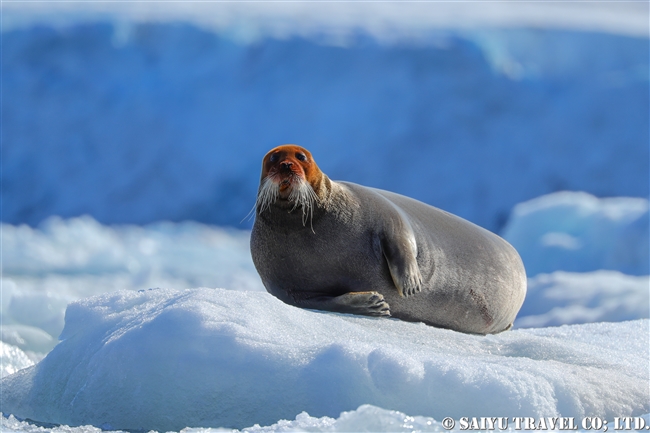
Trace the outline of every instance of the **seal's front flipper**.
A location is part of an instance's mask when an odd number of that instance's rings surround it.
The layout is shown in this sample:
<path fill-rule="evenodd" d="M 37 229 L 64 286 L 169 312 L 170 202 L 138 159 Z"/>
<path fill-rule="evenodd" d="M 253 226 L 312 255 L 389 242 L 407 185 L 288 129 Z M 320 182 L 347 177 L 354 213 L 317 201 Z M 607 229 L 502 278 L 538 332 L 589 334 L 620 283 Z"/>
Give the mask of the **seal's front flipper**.
<path fill-rule="evenodd" d="M 389 205 L 391 210 L 384 220 L 382 229 L 378 237 L 382 252 L 385 258 L 394 284 L 400 296 L 407 297 L 422 291 L 422 276 L 417 262 L 418 248 L 415 234 L 408 215 L 398 206 L 386 197 L 377 189 L 377 195 L 384 203 Z"/>
<path fill-rule="evenodd" d="M 390 316 L 390 308 L 383 296 L 377 292 L 371 291 L 367 292 L 351 292 L 335 297 L 329 297 L 325 296 L 302 300 L 296 305 L 300 307 L 316 309 L 337 312 L 363 315 L 374 316 Z"/>
<path fill-rule="evenodd" d="M 391 276 L 400 296 L 408 296 L 416 294 L 422 290 L 422 277 L 417 262 L 417 248 L 414 236 L 410 227 L 403 227 L 400 233 L 393 234 L 385 237 L 382 241 L 382 250 L 388 266 Z"/>

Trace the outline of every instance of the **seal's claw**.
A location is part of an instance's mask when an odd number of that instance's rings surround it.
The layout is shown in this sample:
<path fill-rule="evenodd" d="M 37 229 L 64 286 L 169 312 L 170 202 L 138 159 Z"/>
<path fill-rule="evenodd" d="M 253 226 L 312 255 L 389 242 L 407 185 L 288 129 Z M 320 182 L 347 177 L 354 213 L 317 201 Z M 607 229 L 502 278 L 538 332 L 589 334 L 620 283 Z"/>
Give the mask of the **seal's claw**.
<path fill-rule="evenodd" d="M 422 288 L 422 278 L 418 269 L 417 272 L 409 275 L 404 286 L 403 290 L 405 296 L 410 296 L 415 294 L 421 292 Z"/>
<path fill-rule="evenodd" d="M 407 273 L 403 279 L 399 281 L 395 281 L 398 289 L 398 293 L 403 296 L 406 297 L 413 295 L 422 291 L 422 278 L 419 270 L 416 265 L 413 270 L 413 268 Z"/>
<path fill-rule="evenodd" d="M 368 315 L 371 316 L 390 316 L 390 308 L 388 304 L 380 293 L 372 291 L 368 292 L 353 292 L 340 296 L 341 300 L 345 302 L 349 308 L 349 312 L 356 314 Z"/>
<path fill-rule="evenodd" d="M 371 302 L 368 306 L 367 315 L 376 316 L 390 316 L 390 308 L 388 304 L 384 299 L 383 295 L 379 294 L 380 293 L 372 292 L 375 293 L 371 298 Z"/>

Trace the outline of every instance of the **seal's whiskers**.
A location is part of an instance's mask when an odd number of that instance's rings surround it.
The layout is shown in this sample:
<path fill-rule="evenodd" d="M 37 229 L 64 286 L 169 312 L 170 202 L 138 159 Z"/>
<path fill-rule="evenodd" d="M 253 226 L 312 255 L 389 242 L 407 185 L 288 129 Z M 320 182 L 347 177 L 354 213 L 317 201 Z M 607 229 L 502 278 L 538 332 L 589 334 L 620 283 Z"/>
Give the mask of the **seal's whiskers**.
<path fill-rule="evenodd" d="M 256 206 L 258 213 L 262 213 L 267 209 L 276 201 L 279 196 L 279 184 L 273 182 L 270 177 L 266 177 L 262 182 L 259 190 L 256 202 Z"/>
<path fill-rule="evenodd" d="M 304 227 L 308 219 L 312 222 L 313 218 L 314 208 L 318 200 L 318 196 L 308 182 L 302 178 L 298 177 L 294 182 L 292 189 L 288 197 L 289 202 L 293 203 L 290 213 L 300 207 L 302 211 L 302 221 Z M 272 176 L 267 176 L 261 183 L 255 205 L 258 213 L 262 213 L 266 210 L 279 198 L 280 184 L 272 180 Z"/>
<path fill-rule="evenodd" d="M 295 204 L 291 210 L 292 211 L 301 206 L 303 214 L 302 217 L 303 226 L 305 226 L 308 218 L 310 218 L 310 223 L 313 219 L 313 213 L 315 204 L 318 200 L 318 197 L 309 183 L 301 178 L 293 188 L 289 196 L 289 200 Z"/>

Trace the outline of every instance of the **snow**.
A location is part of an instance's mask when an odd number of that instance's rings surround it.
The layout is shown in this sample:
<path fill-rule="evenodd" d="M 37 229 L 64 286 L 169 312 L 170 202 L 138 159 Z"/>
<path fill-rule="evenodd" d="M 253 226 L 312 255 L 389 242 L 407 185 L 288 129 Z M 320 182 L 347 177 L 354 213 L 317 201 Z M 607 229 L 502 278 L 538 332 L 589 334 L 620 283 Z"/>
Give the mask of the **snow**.
<path fill-rule="evenodd" d="M 179 430 L 187 426 L 241 428 L 255 424 L 269 425 L 280 419 L 292 419 L 304 411 L 315 417 L 333 417 L 366 404 L 434 418 L 470 416 L 599 416 L 609 420 L 616 416 L 637 416 L 650 412 L 647 361 L 649 357 L 648 320 L 578 325 L 529 330 L 522 329 L 483 338 L 391 319 L 377 319 L 304 310 L 286 305 L 267 293 L 211 289 L 121 291 L 80 300 L 69 305 L 60 343 L 38 364 L 3 379 L 2 410 L 23 418 L 72 425 L 90 424 L 110 429 Z"/>
<path fill-rule="evenodd" d="M 650 271 L 650 234 L 649 203 L 647 198 L 633 198 L 621 197 L 600 199 L 584 192 L 571 192 L 567 191 L 538 198 L 516 205 L 502 234 L 520 253 L 529 276 L 560 270 L 575 272 L 586 272 L 601 269 L 617 270 L 630 275 L 648 275 Z"/>
<path fill-rule="evenodd" d="M 530 278 L 528 295 L 512 331 L 489 337 L 470 336 L 416 324 L 301 310 L 285 305 L 264 292 L 251 262 L 248 244 L 250 232 L 209 226 L 193 222 L 106 226 L 88 216 L 69 219 L 51 218 L 36 228 L 3 224 L 2 332 L 1 337 L 2 413 L 46 423 L 48 432 L 66 428 L 75 433 L 93 433 L 93 427 L 170 430 L 194 427 L 233 427 L 250 431 L 394 431 L 414 429 L 441 431 L 444 416 L 613 416 L 640 415 L 648 413 L 648 275 L 627 275 L 617 271 L 569 272 L 558 270 Z M 584 194 L 556 193 L 515 207 L 507 227 L 525 227 L 515 239 L 532 246 L 547 233 L 559 233 L 576 224 L 584 229 L 576 238 L 588 245 L 596 236 L 608 245 L 626 245 L 630 251 L 642 251 L 643 239 L 629 235 L 647 213 L 647 200 L 629 198 L 600 199 Z M 608 248 L 602 248 L 599 255 L 569 248 L 567 258 L 589 269 L 602 268 Z M 547 250 L 521 247 L 528 266 L 546 262 Z M 3 431 L 30 432 L 35 426 L 13 418 L 1 419 Z M 218 281 L 234 290 L 190 288 Z M 49 423 L 87 426 L 78 428 L 52 427 Z M 605 321 L 614 322 L 566 326 L 557 325 Z"/>
<path fill-rule="evenodd" d="M 564 324 L 602 322 L 616 322 L 650 317 L 650 276 L 628 276 L 618 272 L 601 270 L 589 273 L 569 273 L 560 271 L 550 274 L 541 274 L 529 280 L 526 298 L 515 323 L 515 327 L 536 327 L 558 326 Z"/>
<path fill-rule="evenodd" d="M 36 229 L 23 225 L 2 224 L 3 264 L 1 316 L 1 340 L 23 350 L 36 361 L 53 348 L 64 325 L 64 313 L 68 303 L 84 297 L 120 289 L 135 290 L 152 287 L 173 287 L 179 289 L 212 285 L 218 285 L 244 290 L 264 290 L 251 260 L 248 246 L 250 233 L 226 228 L 216 228 L 193 222 L 174 223 L 158 223 L 144 227 L 134 226 L 104 226 L 88 216 L 65 220 L 55 216 L 47 220 Z"/>
<path fill-rule="evenodd" d="M 104 226 L 88 215 L 65 220 L 58 217 L 49 218 L 36 229 L 25 225 L 2 224 L 3 245 L 6 252 L 3 258 L 4 273 L 35 289 L 39 286 L 52 286 L 57 295 L 75 299 L 93 293 L 101 293 L 119 288 L 130 289 L 158 286 L 186 288 L 210 285 L 234 286 L 242 290 L 264 290 L 254 268 L 248 252 L 250 233 L 246 231 L 214 227 L 192 222 L 175 223 L 161 222 L 142 227 L 132 225 Z M 65 281 L 57 285 L 57 280 L 47 280 L 48 276 L 65 277 Z"/>
<path fill-rule="evenodd" d="M 250 231 L 215 227 L 193 222 L 106 226 L 87 216 L 68 219 L 52 217 L 36 228 L 23 225 L 2 224 L 3 259 L 1 340 L 24 351 L 34 360 L 39 360 L 54 346 L 64 325 L 64 313 L 68 303 L 85 297 L 118 290 L 135 290 L 154 287 L 181 289 L 199 287 L 224 287 L 236 290 L 265 291 L 251 260 L 249 249 Z M 648 271 L 647 200 L 634 198 L 598 199 L 583 193 L 562 192 L 545 196 L 519 205 L 514 209 L 505 230 L 505 236 L 521 253 L 530 276 L 528 295 L 515 325 L 523 327 L 539 327 L 605 321 L 617 321 L 648 318 Z M 550 235 L 571 237 L 580 247 L 562 248 L 542 242 Z M 612 264 L 617 271 L 600 271 Z M 539 270 L 548 271 L 549 275 L 537 274 Z M 592 271 L 567 273 L 561 271 Z"/>
<path fill-rule="evenodd" d="M 311 417 L 308 413 L 303 412 L 296 416 L 295 420 L 281 420 L 270 426 L 253 425 L 240 431 L 249 433 L 320 432 L 340 433 L 359 432 L 433 432 L 450 431 L 443 427 L 442 423 L 430 417 L 410 416 L 398 411 L 388 410 L 369 405 L 362 405 L 357 410 L 344 412 L 336 419 L 329 417 Z M 7 433 L 40 433 L 44 431 L 42 427 L 18 420 L 12 415 L 6 418 L 0 418 L 0 428 Z M 104 431 L 92 426 L 71 427 L 67 426 L 54 426 L 46 431 L 54 433 L 97 433 Z M 183 433 L 237 433 L 241 430 L 221 428 L 188 428 L 182 429 Z M 637 418 L 644 421 L 646 426 L 650 424 L 650 413 Z M 513 420 L 509 420 L 507 431 L 521 431 L 517 430 Z M 452 431 L 460 431 L 458 424 Z M 583 432 L 588 430 L 576 429 L 575 432 Z"/>
<path fill-rule="evenodd" d="M 18 371 L 34 364 L 34 362 L 19 348 L 0 340 L 0 378 L 10 375 Z M 4 330 L 3 332 L 3 339 L 4 341 Z"/>

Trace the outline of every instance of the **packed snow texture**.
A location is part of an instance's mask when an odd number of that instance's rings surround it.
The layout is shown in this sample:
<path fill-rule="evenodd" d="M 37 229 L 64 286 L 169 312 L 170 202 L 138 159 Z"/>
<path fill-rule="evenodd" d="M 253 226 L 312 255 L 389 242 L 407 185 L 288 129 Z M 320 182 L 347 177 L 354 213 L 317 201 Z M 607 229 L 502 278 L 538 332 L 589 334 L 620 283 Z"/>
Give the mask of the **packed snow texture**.
<path fill-rule="evenodd" d="M 244 427 L 258 423 L 266 426 L 280 419 L 292 419 L 303 410 L 316 417 L 330 416 L 368 404 L 432 418 L 471 416 L 598 416 L 609 419 L 618 416 L 637 416 L 650 412 L 648 320 L 591 324 L 507 332 L 492 336 L 474 336 L 391 319 L 378 319 L 305 310 L 292 307 L 263 292 L 243 292 L 217 289 L 121 291 L 76 301 L 68 307 L 60 343 L 39 364 L 2 379 L 2 410 L 22 418 L 73 425 L 90 424 L 110 429 L 178 430 L 187 427 Z"/>
<path fill-rule="evenodd" d="M 615 270 L 632 275 L 650 275 L 650 234 L 649 203 L 647 198 L 616 198 L 600 199 L 585 193 L 568 191 L 544 196 L 516 205 L 502 234 L 517 250 L 521 256 L 529 276 L 561 270 L 573 272 L 585 272 L 603 269 Z"/>
<path fill-rule="evenodd" d="M 253 204 L 259 180 L 261 158 L 271 147 L 292 141 L 310 149 L 322 170 L 331 177 L 403 193 L 459 215 L 494 231 L 501 228 L 514 204 L 557 190 L 582 190 L 600 196 L 649 196 L 649 63 L 648 37 L 546 28 L 478 28 L 459 30 L 431 28 L 414 40 L 407 38 L 385 41 L 374 31 L 354 30 L 343 41 L 329 40 L 329 32 L 243 39 L 225 29 L 206 30 L 189 23 L 113 21 L 106 16 L 106 22 L 72 23 L 66 26 L 10 26 L 3 33 L 3 126 L 2 169 L 3 222 L 37 224 L 52 214 L 67 217 L 89 214 L 103 223 L 147 223 L 163 219 L 175 221 L 190 220 L 248 228 L 250 221 L 241 223 Z M 12 4 L 2 18 L 11 22 L 15 8 L 24 7 Z M 421 7 L 443 7 L 434 2 Z"/>
<path fill-rule="evenodd" d="M 67 303 L 89 296 L 121 289 L 135 290 L 156 287 L 180 289 L 198 287 L 223 287 L 236 290 L 265 291 L 251 260 L 249 249 L 250 232 L 208 226 L 194 222 L 153 224 L 146 226 L 103 226 L 89 216 L 70 219 L 50 218 L 35 229 L 25 225 L 2 224 L 3 266 L 0 340 L 21 350 L 31 359 L 37 361 L 55 345 L 64 324 L 64 314 Z M 647 199 L 599 199 L 579 193 L 557 193 L 517 206 L 506 227 L 506 236 L 522 254 L 527 270 L 543 269 L 549 271 L 602 269 L 613 263 L 637 263 L 637 268 L 613 266 L 615 270 L 578 273 L 555 272 L 530 279 L 527 297 L 515 325 L 522 327 L 541 327 L 553 325 L 648 318 L 648 275 L 632 276 L 621 273 L 644 274 L 643 260 L 647 260 L 647 227 L 641 223 L 647 216 Z M 581 247 L 560 249 L 556 244 L 550 248 L 541 241 L 552 236 L 559 237 L 563 234 L 574 237 Z M 610 260 L 613 246 L 619 246 L 618 253 L 633 260 Z M 548 262 L 553 254 L 563 254 L 563 262 Z"/>

